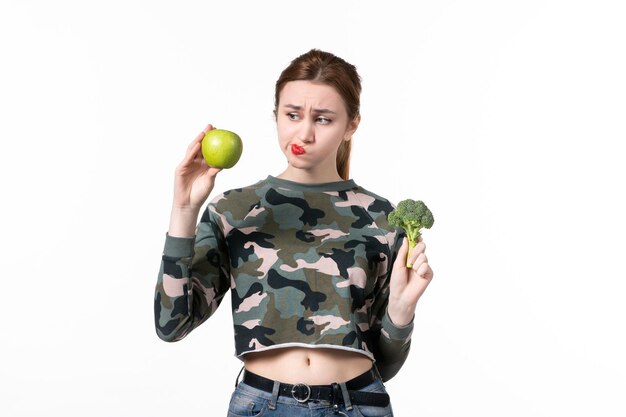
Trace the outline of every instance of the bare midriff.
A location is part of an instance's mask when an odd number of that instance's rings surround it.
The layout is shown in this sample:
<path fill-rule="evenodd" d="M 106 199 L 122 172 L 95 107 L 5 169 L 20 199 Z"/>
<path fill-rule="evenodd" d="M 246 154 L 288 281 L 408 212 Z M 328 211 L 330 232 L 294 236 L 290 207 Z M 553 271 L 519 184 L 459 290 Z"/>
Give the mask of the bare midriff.
<path fill-rule="evenodd" d="M 289 347 L 269 350 L 261 352 L 251 352 L 246 354 L 244 358 L 245 368 L 249 371 L 267 378 L 291 384 L 304 383 L 311 385 L 324 385 L 336 382 L 345 382 L 371 369 L 373 361 L 364 355 L 354 352 L 336 349 L 318 348 Z"/>

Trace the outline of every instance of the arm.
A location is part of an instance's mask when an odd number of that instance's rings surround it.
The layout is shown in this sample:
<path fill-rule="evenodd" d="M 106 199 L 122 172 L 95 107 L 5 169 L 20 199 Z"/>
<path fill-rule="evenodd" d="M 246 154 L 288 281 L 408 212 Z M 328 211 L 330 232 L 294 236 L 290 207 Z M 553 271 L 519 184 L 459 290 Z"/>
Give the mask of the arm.
<path fill-rule="evenodd" d="M 199 211 L 213 188 L 216 175 L 221 170 L 207 166 L 201 154 L 201 143 L 205 133 L 214 128 L 209 124 L 189 145 L 183 161 L 177 166 L 175 174 L 174 193 L 169 230 L 167 235 L 158 279 L 155 291 L 154 313 L 157 333 L 163 340 L 172 341 L 180 339 L 210 316 L 217 307 L 228 287 L 228 271 L 220 266 L 227 265 L 222 233 L 208 208 L 198 226 L 194 244 L 194 234 Z"/>
<path fill-rule="evenodd" d="M 158 336 L 165 341 L 176 341 L 181 339 L 211 316 L 217 308 L 230 286 L 228 257 L 222 233 L 211 205 L 208 206 L 197 229 L 197 239 L 175 237 L 167 235 L 158 279 L 155 291 L 154 311 L 155 315 L 155 326 Z"/>
<path fill-rule="evenodd" d="M 386 313 L 382 321 L 382 326 L 380 338 L 378 342 L 378 356 L 376 364 L 383 381 L 387 381 L 397 374 L 397 373 L 404 364 L 409 354 L 411 343 L 411 337 L 413 329 L 413 321 L 408 325 L 403 327 L 399 327 L 394 324 Z"/>
<path fill-rule="evenodd" d="M 385 276 L 380 278 L 381 282 L 376 295 L 372 309 L 372 322 L 371 326 L 375 340 L 374 350 L 376 361 L 376 365 L 381 376 L 384 382 L 395 376 L 407 359 L 411 344 L 411 336 L 413 328 L 413 320 L 403 326 L 395 325 L 389 315 L 388 310 L 392 267 L 395 263 L 400 245 L 403 241 L 403 235 L 399 234 L 393 246 L 388 270 Z"/>
<path fill-rule="evenodd" d="M 388 288 L 383 297 L 386 308 L 382 321 L 381 335 L 378 347 L 381 353 L 381 376 L 391 378 L 400 369 L 408 354 L 413 323 L 417 302 L 433 278 L 433 272 L 429 265 L 425 252 L 425 246 L 421 238 L 409 256 L 408 242 L 405 237 L 394 245 L 401 243 L 399 249 L 394 250 L 395 258 L 392 263 L 392 268 L 389 278 L 386 283 Z M 413 264 L 413 268 L 407 268 L 407 262 Z M 390 337 L 385 337 L 386 332 Z"/>

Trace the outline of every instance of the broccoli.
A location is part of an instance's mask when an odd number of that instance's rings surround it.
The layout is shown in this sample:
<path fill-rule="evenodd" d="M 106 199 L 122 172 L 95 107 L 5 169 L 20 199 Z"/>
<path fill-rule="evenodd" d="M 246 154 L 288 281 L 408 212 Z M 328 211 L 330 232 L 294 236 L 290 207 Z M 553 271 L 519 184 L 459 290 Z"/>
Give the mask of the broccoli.
<path fill-rule="evenodd" d="M 420 229 L 425 228 L 430 229 L 435 221 L 432 213 L 422 201 L 416 201 L 411 199 L 407 199 L 399 202 L 396 208 L 388 214 L 388 221 L 391 226 L 402 228 L 406 233 L 409 244 L 409 252 L 407 256 L 407 269 L 412 267 L 408 260 L 411 251 L 416 245 L 421 234 Z"/>

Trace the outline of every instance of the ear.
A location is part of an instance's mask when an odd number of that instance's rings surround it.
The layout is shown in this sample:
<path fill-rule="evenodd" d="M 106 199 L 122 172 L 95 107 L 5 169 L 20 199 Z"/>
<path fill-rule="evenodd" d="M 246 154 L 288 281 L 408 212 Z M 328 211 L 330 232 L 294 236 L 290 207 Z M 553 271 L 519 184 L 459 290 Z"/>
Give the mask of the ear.
<path fill-rule="evenodd" d="M 358 127 L 361 120 L 361 117 L 359 113 L 350 123 L 349 123 L 346 131 L 344 136 L 344 140 L 348 141 L 352 139 L 352 136 L 356 131 Z"/>

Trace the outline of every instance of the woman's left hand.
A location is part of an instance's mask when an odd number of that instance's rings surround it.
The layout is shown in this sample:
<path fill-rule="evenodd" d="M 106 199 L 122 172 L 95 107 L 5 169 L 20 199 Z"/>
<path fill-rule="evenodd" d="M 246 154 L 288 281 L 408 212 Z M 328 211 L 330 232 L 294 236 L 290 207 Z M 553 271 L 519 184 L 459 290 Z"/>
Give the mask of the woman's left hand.
<path fill-rule="evenodd" d="M 410 323 L 413 318 L 418 300 L 422 295 L 433 278 L 433 272 L 429 264 L 425 252 L 425 245 L 420 237 L 417 244 L 411 251 L 408 261 L 412 264 L 412 268 L 406 268 L 409 247 L 407 238 L 405 238 L 393 266 L 390 281 L 390 290 L 388 308 L 388 313 L 391 320 L 395 325 L 401 327 Z"/>

